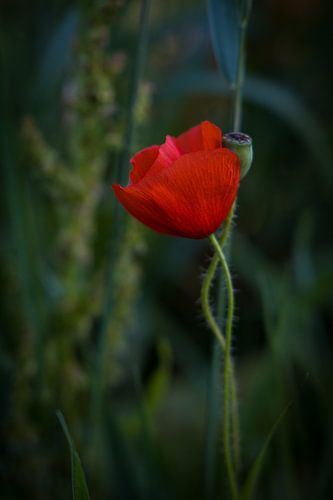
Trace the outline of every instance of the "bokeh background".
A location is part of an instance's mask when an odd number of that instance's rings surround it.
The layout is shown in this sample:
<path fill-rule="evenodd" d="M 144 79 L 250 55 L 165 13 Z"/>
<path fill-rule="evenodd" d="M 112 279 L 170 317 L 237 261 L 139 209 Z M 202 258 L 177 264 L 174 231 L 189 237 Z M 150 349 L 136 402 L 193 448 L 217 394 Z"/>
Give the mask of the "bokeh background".
<path fill-rule="evenodd" d="M 213 53 L 205 0 L 151 0 L 147 50 L 140 52 L 139 33 L 143 31 L 140 0 L 30 0 L 2 0 L 0 4 L 1 214 L 0 270 L 1 296 L 0 381 L 0 478 L 2 499 L 30 498 L 38 500 L 70 498 L 70 463 L 66 440 L 56 417 L 58 408 L 63 412 L 85 469 L 91 496 L 97 499 L 178 499 L 227 498 L 220 429 L 219 355 L 201 314 L 199 300 L 202 275 L 212 255 L 208 242 L 171 238 L 154 234 L 126 216 L 115 202 L 110 183 L 128 177 L 128 154 L 146 146 L 163 142 L 166 133 L 177 134 L 207 118 L 227 131 L 231 128 L 232 94 Z M 332 315 L 333 264 L 332 245 L 332 87 L 332 6 L 330 1 L 267 0 L 253 4 L 247 41 L 247 74 L 244 89 L 243 130 L 254 138 L 255 158 L 251 171 L 242 183 L 229 257 L 237 291 L 233 350 L 238 369 L 244 477 L 282 411 L 288 409 L 268 448 L 255 499 L 328 499 L 333 488 Z M 142 69 L 137 90 L 134 82 Z M 216 443 L 209 452 L 207 442 Z"/>

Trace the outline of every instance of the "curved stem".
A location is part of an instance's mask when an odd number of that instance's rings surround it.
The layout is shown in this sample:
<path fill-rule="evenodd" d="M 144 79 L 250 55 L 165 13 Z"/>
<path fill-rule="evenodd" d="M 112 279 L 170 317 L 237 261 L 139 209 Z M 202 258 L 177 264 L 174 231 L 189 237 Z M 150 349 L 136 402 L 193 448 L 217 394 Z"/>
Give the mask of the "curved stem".
<path fill-rule="evenodd" d="M 230 234 L 231 224 L 235 210 L 236 203 L 235 202 L 226 220 L 225 225 L 222 232 L 219 245 L 221 249 L 223 249 L 227 241 Z M 219 260 L 219 255 L 215 252 L 215 253 L 211 261 L 207 270 L 206 278 L 208 282 L 207 285 L 209 290 L 212 284 L 217 268 Z"/>
<path fill-rule="evenodd" d="M 212 312 L 209 297 L 210 291 L 219 261 L 219 256 L 216 251 L 209 265 L 202 285 L 201 296 L 202 309 L 208 324 L 215 336 L 224 353 L 225 350 L 225 338 Z M 237 386 L 233 361 L 231 364 L 231 423 L 232 449 L 234 457 L 235 466 L 237 470 L 240 468 L 240 444 L 239 417 L 237 393 Z M 236 205 L 235 202 L 226 220 L 220 239 L 220 247 L 222 250 L 227 242 L 230 233 L 231 225 Z"/>
<path fill-rule="evenodd" d="M 224 384 L 223 407 L 223 436 L 225 457 L 227 472 L 233 500 L 238 499 L 238 489 L 232 456 L 232 452 L 230 440 L 230 403 L 231 387 L 232 371 L 231 352 L 232 330 L 232 325 L 234 310 L 234 295 L 231 275 L 226 260 L 218 241 L 213 233 L 208 237 L 217 254 L 221 264 L 226 280 L 228 303 L 226 326 L 224 356 Z"/>
<path fill-rule="evenodd" d="M 209 301 L 209 293 L 210 289 L 215 273 L 218 260 L 217 254 L 214 254 L 214 256 L 209 267 L 208 268 L 204 279 L 202 284 L 201 293 L 201 302 L 203 313 L 209 326 L 216 338 L 223 352 L 225 351 L 225 339 L 218 324 L 213 316 Z M 214 258 L 216 261 L 216 265 L 212 265 Z"/>

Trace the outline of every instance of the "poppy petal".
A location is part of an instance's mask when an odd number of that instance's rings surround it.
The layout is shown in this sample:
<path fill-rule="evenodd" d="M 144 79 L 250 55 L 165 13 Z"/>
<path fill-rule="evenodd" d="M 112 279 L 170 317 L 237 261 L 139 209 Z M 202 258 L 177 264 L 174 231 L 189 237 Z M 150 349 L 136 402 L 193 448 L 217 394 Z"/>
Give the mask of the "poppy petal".
<path fill-rule="evenodd" d="M 157 158 L 160 146 L 154 145 L 144 149 L 140 151 L 131 158 L 130 162 L 133 167 L 129 175 L 130 181 L 129 185 L 139 182 L 143 178 L 154 162 Z"/>
<path fill-rule="evenodd" d="M 113 184 L 112 187 L 118 199 L 128 212 L 134 217 L 147 226 L 156 231 L 161 233 L 168 234 L 169 232 L 169 226 L 162 222 L 168 217 L 158 205 L 150 194 L 148 190 L 142 190 L 134 185 L 124 188 L 118 184 Z"/>
<path fill-rule="evenodd" d="M 239 159 L 234 153 L 224 147 L 213 151 L 200 151 L 183 155 L 173 164 L 172 168 L 165 168 L 153 177 L 147 176 L 137 185 L 124 188 L 113 186 L 119 200 L 128 211 L 139 220 L 156 231 L 167 234 L 197 239 L 206 237 L 217 229 L 227 216 L 235 199 L 239 183 L 240 172 Z"/>
<path fill-rule="evenodd" d="M 155 161 L 149 170 L 149 175 L 151 176 L 157 174 L 164 169 L 172 166 L 175 162 L 182 154 L 179 149 L 175 138 L 167 134 L 166 138 L 165 143 L 160 146 L 158 155 Z"/>
<path fill-rule="evenodd" d="M 176 139 L 178 146 L 182 154 L 203 150 L 210 150 L 220 148 L 222 147 L 222 136 L 221 129 L 209 121 L 205 121 L 200 124 L 190 129 L 182 134 Z"/>
<path fill-rule="evenodd" d="M 181 156 L 181 152 L 180 152 L 176 142 L 175 138 L 167 134 L 165 143 L 160 146 L 159 153 L 159 158 L 162 163 L 166 166 L 170 166 L 171 165 Z"/>

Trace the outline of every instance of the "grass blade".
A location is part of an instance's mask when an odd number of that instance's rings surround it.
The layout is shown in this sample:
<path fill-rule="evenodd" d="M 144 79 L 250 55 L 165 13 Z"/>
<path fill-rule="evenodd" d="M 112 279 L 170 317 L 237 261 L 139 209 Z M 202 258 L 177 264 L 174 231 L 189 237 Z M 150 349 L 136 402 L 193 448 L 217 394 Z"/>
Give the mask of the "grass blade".
<path fill-rule="evenodd" d="M 266 453 L 271 442 L 276 432 L 285 416 L 290 408 L 292 403 L 290 402 L 283 410 L 273 425 L 269 433 L 264 442 L 262 447 L 249 472 L 244 486 L 242 490 L 241 497 L 242 500 L 249 500 L 253 497 L 256 485 L 263 465 Z"/>
<path fill-rule="evenodd" d="M 70 450 L 71 458 L 71 465 L 72 487 L 72 492 L 73 500 L 89 500 L 90 497 L 86 481 L 85 474 L 81 462 L 80 458 L 75 447 L 75 445 L 72 439 L 63 414 L 59 411 L 57 411 L 56 414 L 63 431 L 67 439 Z"/>
<path fill-rule="evenodd" d="M 240 24 L 238 8 L 236 0 L 207 0 L 208 18 L 210 33 L 215 56 L 219 69 L 229 83 L 233 84 L 236 80 L 240 43 Z"/>

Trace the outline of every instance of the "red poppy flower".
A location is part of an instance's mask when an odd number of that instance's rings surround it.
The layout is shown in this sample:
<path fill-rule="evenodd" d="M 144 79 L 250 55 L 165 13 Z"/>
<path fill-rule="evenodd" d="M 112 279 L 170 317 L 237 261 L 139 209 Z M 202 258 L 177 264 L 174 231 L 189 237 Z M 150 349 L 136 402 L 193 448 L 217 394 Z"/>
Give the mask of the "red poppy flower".
<path fill-rule="evenodd" d="M 229 212 L 237 194 L 240 176 L 240 163 L 237 155 L 223 146 L 221 129 L 207 120 L 175 138 L 167 135 L 165 143 L 160 146 L 155 145 L 142 150 L 131 159 L 132 168 L 127 188 L 116 184 L 112 186 L 118 199 L 130 214 L 147 226 L 158 232 L 171 235 L 197 239 L 210 235 L 222 224 Z"/>

